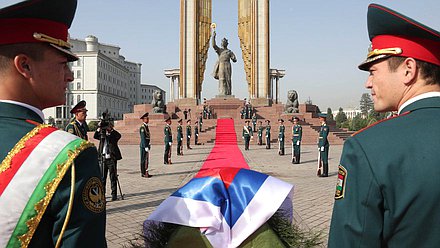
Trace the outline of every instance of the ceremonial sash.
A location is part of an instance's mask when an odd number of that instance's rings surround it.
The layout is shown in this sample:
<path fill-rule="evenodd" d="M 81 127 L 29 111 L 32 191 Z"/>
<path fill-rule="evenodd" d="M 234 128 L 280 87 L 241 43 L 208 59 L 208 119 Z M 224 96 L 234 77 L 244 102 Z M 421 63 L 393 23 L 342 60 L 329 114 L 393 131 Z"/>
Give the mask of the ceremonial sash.
<path fill-rule="evenodd" d="M 45 211 L 51 200 L 59 184 L 77 156 L 83 150 L 94 145 L 76 136 L 46 125 L 39 125 L 23 137 L 8 154 L 0 165 L 0 247 L 27 247 L 31 240 Z"/>

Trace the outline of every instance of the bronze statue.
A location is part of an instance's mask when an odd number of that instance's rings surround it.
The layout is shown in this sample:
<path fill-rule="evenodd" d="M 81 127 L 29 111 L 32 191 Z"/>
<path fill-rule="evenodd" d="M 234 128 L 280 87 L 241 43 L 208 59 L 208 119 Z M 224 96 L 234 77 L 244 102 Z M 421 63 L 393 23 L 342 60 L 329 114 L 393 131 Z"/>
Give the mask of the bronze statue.
<path fill-rule="evenodd" d="M 212 45 L 218 56 L 218 60 L 214 67 L 213 77 L 219 81 L 219 85 L 218 87 L 219 91 L 219 95 L 232 95 L 232 83 L 231 81 L 232 69 L 230 61 L 236 62 L 236 56 L 232 51 L 227 48 L 228 44 L 228 40 L 225 38 L 222 39 L 221 48 L 217 46 L 215 41 L 216 33 L 214 30 L 213 35 Z"/>

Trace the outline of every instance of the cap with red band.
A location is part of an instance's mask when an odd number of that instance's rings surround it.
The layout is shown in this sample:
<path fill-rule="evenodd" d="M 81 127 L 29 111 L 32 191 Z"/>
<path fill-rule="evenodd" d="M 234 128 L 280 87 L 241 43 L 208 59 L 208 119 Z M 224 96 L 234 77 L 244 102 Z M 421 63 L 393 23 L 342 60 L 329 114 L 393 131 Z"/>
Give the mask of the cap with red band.
<path fill-rule="evenodd" d="M 0 33 L 8 35 L 0 35 L 0 45 L 24 43 L 47 43 L 65 54 L 69 61 L 73 61 L 79 59 L 70 50 L 71 46 L 68 42 L 68 30 L 73 20 L 77 4 L 77 0 L 29 0 L 23 1 L 16 4 L 0 9 Z"/>
<path fill-rule="evenodd" d="M 368 30 L 370 39 L 372 43 L 366 60 L 359 65 L 359 69 L 364 70 L 369 70 L 373 62 L 393 56 L 409 57 L 434 64 L 440 66 L 440 33 L 412 19 L 383 6 L 375 4 L 371 4 L 368 9 Z"/>

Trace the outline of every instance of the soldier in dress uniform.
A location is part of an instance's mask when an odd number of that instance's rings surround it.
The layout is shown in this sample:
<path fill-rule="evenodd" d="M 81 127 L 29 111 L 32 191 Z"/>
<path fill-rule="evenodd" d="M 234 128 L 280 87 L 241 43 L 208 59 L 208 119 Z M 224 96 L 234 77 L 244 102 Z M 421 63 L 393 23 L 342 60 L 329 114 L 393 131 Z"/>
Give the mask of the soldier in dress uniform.
<path fill-rule="evenodd" d="M 284 145 L 285 141 L 285 131 L 284 120 L 282 119 L 278 119 L 279 125 L 279 129 L 278 140 L 279 146 L 278 153 L 280 155 L 284 155 L 285 153 L 285 149 Z"/>
<path fill-rule="evenodd" d="M 263 133 L 264 127 L 262 125 L 262 121 L 257 122 L 259 123 L 258 132 L 258 145 L 260 145 L 260 147 L 263 143 Z"/>
<path fill-rule="evenodd" d="M 192 134 L 191 121 L 192 120 L 187 120 L 186 133 L 187 140 L 186 138 L 187 144 L 187 149 L 193 149 L 190 146 L 190 142 Z"/>
<path fill-rule="evenodd" d="M 74 118 L 65 128 L 66 131 L 79 137 L 83 139 L 88 140 L 87 132 L 89 131 L 86 121 L 87 114 L 86 103 L 83 99 L 82 101 L 78 102 L 75 106 L 69 113 L 74 114 Z"/>
<path fill-rule="evenodd" d="M 77 4 L 77 0 L 29 0 L 17 2 L 13 5 L 3 4 L 0 10 L 0 139 L 2 143 L 0 147 L 0 235 L 0 247 L 106 247 L 105 231 L 106 219 L 105 200 L 99 167 L 97 150 L 92 143 L 66 132 L 44 124 L 43 109 L 64 104 L 66 100 L 65 89 L 74 78 L 68 63 L 79 59 L 70 50 L 68 39 L 68 29 L 72 22 Z"/>
<path fill-rule="evenodd" d="M 328 177 L 328 158 L 329 146 L 328 137 L 329 131 L 330 131 L 328 126 L 326 123 L 327 114 L 321 113 L 318 114 L 321 124 L 318 140 L 319 162 L 318 176 L 323 177 Z M 321 170 L 322 167 L 322 172 Z"/>
<path fill-rule="evenodd" d="M 201 111 L 198 118 L 199 132 L 202 132 L 203 118 Z"/>
<path fill-rule="evenodd" d="M 398 115 L 376 123 L 356 133 L 345 141 L 339 165 L 334 207 L 330 230 L 328 247 L 438 247 L 440 242 L 440 212 L 438 208 L 440 200 L 440 158 L 438 154 L 440 147 L 440 32 L 384 6 L 371 4 L 368 9 L 368 32 L 372 44 L 366 60 L 358 68 L 369 72 L 365 87 L 371 90 L 376 112 L 398 111 Z"/>
<path fill-rule="evenodd" d="M 182 123 L 182 119 L 180 119 L 178 120 L 177 133 L 177 155 L 183 155 L 183 145 L 182 147 L 183 139 L 183 132 Z"/>
<path fill-rule="evenodd" d="M 199 134 L 198 121 L 195 121 L 194 133 L 195 141 L 195 145 L 198 145 L 198 138 Z"/>
<path fill-rule="evenodd" d="M 165 145 L 164 154 L 164 164 L 172 164 L 171 159 L 171 153 L 172 139 L 171 122 L 171 117 L 167 117 L 165 120 L 166 126 L 165 124 L 164 131 L 164 141 Z"/>
<path fill-rule="evenodd" d="M 151 147 L 150 142 L 151 137 L 150 134 L 149 125 L 148 127 L 149 119 L 149 114 L 148 112 L 143 115 L 139 118 L 143 121 L 143 123 L 140 127 L 139 131 L 140 135 L 140 154 L 141 158 L 140 161 L 140 165 L 141 177 L 149 178 L 153 176 L 149 173 L 149 155 Z"/>
<path fill-rule="evenodd" d="M 243 127 L 242 134 L 242 138 L 244 139 L 245 145 L 245 150 L 249 150 L 249 146 L 250 140 L 253 136 L 253 131 L 251 126 L 249 120 L 247 120 L 246 119 L 245 124 Z"/>
<path fill-rule="evenodd" d="M 298 117 L 294 117 L 293 120 L 292 134 L 293 134 L 292 138 L 293 152 L 293 156 L 292 163 L 295 164 L 299 164 L 300 162 L 300 156 L 301 152 L 300 150 L 301 146 L 302 134 L 302 127 L 299 123 L 298 125 L 299 119 Z"/>
<path fill-rule="evenodd" d="M 271 147 L 271 135 L 270 130 L 271 132 L 270 120 L 266 120 L 266 125 L 265 129 L 266 131 L 265 135 L 266 139 L 266 149 L 270 149 Z"/>
<path fill-rule="evenodd" d="M 256 113 L 253 113 L 252 120 L 252 128 L 255 132 L 257 130 L 256 127 L 257 122 L 257 118 Z"/>

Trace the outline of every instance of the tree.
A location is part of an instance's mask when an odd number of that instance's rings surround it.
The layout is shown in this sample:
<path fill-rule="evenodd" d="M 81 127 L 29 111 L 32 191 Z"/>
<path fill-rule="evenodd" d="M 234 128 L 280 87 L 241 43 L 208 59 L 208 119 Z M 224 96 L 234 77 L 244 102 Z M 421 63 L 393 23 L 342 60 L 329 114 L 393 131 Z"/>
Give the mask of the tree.
<path fill-rule="evenodd" d="M 333 121 L 334 120 L 333 115 L 331 108 L 328 108 L 327 111 L 327 120 L 329 121 Z"/>
<path fill-rule="evenodd" d="M 367 117 L 370 111 L 371 110 L 373 109 L 373 105 L 374 105 L 369 93 L 363 93 L 361 97 L 360 104 L 360 109 L 363 117 Z"/>
<path fill-rule="evenodd" d="M 337 127 L 343 127 L 345 122 L 347 122 L 347 117 L 345 113 L 343 112 L 343 108 L 341 107 L 340 106 L 339 111 L 336 116 L 335 119 Z"/>

